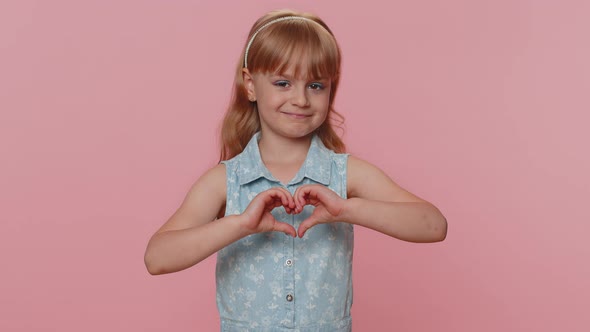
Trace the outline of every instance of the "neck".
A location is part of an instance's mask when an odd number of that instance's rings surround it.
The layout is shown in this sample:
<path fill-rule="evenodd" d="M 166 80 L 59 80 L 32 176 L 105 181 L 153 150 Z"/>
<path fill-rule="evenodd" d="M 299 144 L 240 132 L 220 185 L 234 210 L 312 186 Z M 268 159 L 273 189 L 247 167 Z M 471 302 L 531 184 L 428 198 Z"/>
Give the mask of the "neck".
<path fill-rule="evenodd" d="M 262 160 L 266 163 L 284 163 L 301 162 L 306 158 L 312 138 L 312 134 L 302 138 L 292 138 L 282 137 L 278 135 L 267 134 L 266 135 L 262 134 L 259 143 L 259 148 Z"/>

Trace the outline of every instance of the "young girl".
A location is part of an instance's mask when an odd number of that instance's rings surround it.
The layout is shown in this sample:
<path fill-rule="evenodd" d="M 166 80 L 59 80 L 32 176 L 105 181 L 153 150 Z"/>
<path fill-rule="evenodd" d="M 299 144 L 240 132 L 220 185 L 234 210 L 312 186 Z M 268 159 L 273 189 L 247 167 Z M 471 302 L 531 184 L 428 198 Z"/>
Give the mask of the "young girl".
<path fill-rule="evenodd" d="M 367 162 L 344 153 L 344 144 L 334 132 L 331 121 L 335 113 L 333 105 L 339 81 L 341 57 L 338 45 L 328 26 L 316 16 L 289 11 L 276 11 L 263 16 L 252 27 L 237 69 L 232 101 L 222 125 L 221 163 L 208 171 L 193 185 L 179 209 L 151 238 L 145 254 L 145 263 L 150 274 L 169 273 L 189 268 L 217 251 L 217 303 L 223 331 L 351 331 L 353 225 L 360 225 L 402 240 L 414 242 L 441 242 L 446 236 L 446 219 L 436 207 L 400 187 L 379 169 Z"/>

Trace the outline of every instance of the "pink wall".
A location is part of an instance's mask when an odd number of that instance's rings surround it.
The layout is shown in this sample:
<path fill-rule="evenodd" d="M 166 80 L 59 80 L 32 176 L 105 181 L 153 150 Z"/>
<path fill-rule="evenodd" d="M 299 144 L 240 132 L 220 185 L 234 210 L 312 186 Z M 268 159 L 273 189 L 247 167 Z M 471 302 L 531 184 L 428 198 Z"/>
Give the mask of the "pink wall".
<path fill-rule="evenodd" d="M 590 258 L 588 200 L 590 196 L 589 116 L 590 60 L 590 6 L 588 1 L 363 1 L 362 6 L 341 1 L 267 1 L 249 2 L 136 0 L 114 1 L 20 1 L 0 2 L 0 262 L 0 331 L 215 331 L 219 325 L 214 300 L 214 258 L 179 274 L 150 277 L 143 266 L 143 254 L 148 238 L 179 205 L 191 183 L 217 160 L 216 129 L 229 96 L 234 66 L 252 21 L 267 10 L 286 7 L 315 12 L 325 19 L 338 37 L 344 54 L 344 76 L 336 107 L 348 118 L 345 139 L 351 152 L 380 166 L 401 185 L 436 204 L 446 214 L 450 227 L 446 242 L 423 245 L 404 243 L 364 229 L 357 229 L 354 278 L 355 284 L 354 331 L 587 331 L 590 324 Z"/>

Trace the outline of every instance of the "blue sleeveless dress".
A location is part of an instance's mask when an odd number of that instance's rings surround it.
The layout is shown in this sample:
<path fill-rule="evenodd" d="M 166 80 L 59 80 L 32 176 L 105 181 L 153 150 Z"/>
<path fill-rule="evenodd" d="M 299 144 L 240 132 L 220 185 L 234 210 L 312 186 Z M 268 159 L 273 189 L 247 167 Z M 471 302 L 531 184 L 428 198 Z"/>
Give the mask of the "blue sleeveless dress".
<path fill-rule="evenodd" d="M 293 238 L 283 233 L 273 232 L 250 235 L 218 251 L 216 271 L 217 304 L 221 320 L 221 331 L 251 331 L 274 332 L 351 331 L 352 280 L 353 228 L 351 224 L 338 222 L 317 225 L 308 230 L 303 238 Z M 256 133 L 242 153 L 224 163 L 227 175 L 227 195 L 225 216 L 241 214 L 257 194 L 273 187 L 281 186 L 293 194 L 298 187 L 305 184 L 324 184 L 343 198 L 347 198 L 347 154 L 338 154 L 326 148 L 317 136 L 313 137 L 305 162 L 292 181 L 285 185 L 274 178 L 262 162 L 258 145 L 260 133 Z M 282 207 L 276 208 L 271 212 L 277 220 L 289 223 L 296 229 L 313 211 L 314 206 L 306 206 L 303 212 L 297 215 L 288 215 Z"/>

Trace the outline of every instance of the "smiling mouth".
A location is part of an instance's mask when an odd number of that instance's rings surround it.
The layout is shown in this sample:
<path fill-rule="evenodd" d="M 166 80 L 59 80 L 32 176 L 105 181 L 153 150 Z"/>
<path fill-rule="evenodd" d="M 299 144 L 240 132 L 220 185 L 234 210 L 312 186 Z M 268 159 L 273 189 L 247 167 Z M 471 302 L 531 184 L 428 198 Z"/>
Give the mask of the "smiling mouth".
<path fill-rule="evenodd" d="M 281 113 L 286 115 L 292 118 L 299 119 L 301 119 L 309 117 L 310 115 L 305 114 L 301 114 L 285 112 L 281 112 Z"/>

